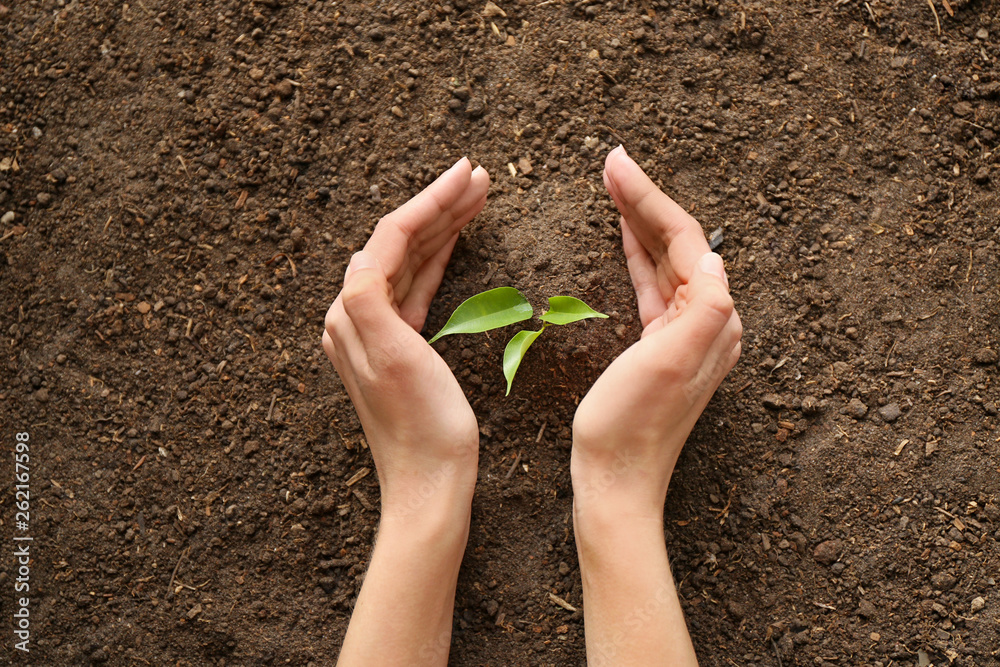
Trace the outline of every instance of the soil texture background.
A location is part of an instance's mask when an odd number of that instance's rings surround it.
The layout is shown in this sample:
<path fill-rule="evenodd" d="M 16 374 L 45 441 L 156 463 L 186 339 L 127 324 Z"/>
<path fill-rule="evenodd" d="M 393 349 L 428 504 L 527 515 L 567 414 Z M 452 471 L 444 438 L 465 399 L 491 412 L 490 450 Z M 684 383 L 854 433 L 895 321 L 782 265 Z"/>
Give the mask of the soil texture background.
<path fill-rule="evenodd" d="M 21 654 L 7 629 L 0 638 L 1 662 L 40 665 L 333 665 L 365 569 L 378 517 L 377 477 L 353 408 L 320 346 L 323 318 L 352 252 L 361 248 L 376 222 L 465 154 L 494 178 L 487 206 L 463 234 L 426 325 L 435 332 L 461 300 L 487 288 L 513 284 L 540 307 L 551 294 L 574 294 L 612 317 L 554 331 L 531 348 L 508 398 L 499 364 L 509 332 L 447 339 L 437 345 L 466 390 L 482 426 L 480 470 L 472 530 L 457 593 L 452 665 L 581 665 L 585 662 L 581 589 L 571 523 L 570 430 L 575 406 L 604 367 L 637 338 L 640 329 L 614 208 L 600 178 L 605 154 L 619 143 L 711 234 L 716 228 L 745 332 L 743 359 L 716 395 L 685 448 L 668 499 L 665 526 L 674 572 L 703 666 L 994 666 L 1000 658 L 1000 296 L 1000 3 L 996 0 L 675 0 L 434 2 L 0 0 L 0 487 L 0 606 L 8 629 L 14 606 L 14 433 L 31 433 L 31 653 Z"/>

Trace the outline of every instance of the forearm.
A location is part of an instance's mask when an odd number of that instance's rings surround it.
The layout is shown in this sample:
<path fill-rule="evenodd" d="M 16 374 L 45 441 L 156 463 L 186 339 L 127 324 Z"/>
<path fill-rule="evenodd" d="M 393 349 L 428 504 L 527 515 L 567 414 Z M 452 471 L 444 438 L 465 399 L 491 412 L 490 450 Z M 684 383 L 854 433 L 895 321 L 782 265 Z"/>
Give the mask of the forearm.
<path fill-rule="evenodd" d="M 420 512 L 404 516 L 383 516 L 369 568 L 354 610 L 338 661 L 341 667 L 384 665 L 388 667 L 419 665 L 446 665 L 448 660 L 455 592 L 459 570 L 469 532 L 470 506 L 466 503 L 463 509 L 423 507 Z"/>
<path fill-rule="evenodd" d="M 607 506 L 592 511 L 574 507 L 574 523 L 583 583 L 587 656 L 590 667 L 663 666 L 675 667 L 696 666 L 697 661 L 687 629 L 669 565 L 661 517 L 624 516 Z"/>

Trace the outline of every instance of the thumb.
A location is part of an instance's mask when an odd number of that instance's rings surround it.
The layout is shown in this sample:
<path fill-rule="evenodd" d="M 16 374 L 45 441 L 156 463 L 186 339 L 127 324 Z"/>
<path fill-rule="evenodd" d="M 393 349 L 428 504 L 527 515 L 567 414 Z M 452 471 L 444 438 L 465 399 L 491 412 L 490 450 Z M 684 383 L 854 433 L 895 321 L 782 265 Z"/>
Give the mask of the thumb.
<path fill-rule="evenodd" d="M 360 251 L 352 257 L 345 274 L 345 281 L 341 296 L 345 311 L 357 330 L 364 346 L 368 347 L 377 339 L 383 338 L 394 330 L 402 322 L 393 306 L 392 297 L 392 289 L 378 260 L 372 252 Z"/>

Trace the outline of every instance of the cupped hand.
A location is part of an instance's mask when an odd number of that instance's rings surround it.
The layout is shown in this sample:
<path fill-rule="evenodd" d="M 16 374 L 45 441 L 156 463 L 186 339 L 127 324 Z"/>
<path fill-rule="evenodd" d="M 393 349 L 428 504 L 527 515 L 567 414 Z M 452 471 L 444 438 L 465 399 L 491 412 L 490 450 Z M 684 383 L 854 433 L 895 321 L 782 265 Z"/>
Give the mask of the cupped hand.
<path fill-rule="evenodd" d="M 414 198 L 379 221 L 364 249 L 353 256 L 346 271 L 343 288 L 326 315 L 323 347 L 340 376 L 358 414 L 372 452 L 381 487 L 383 516 L 408 516 L 430 501 L 471 503 L 478 463 L 478 428 L 476 418 L 460 386 L 446 363 L 420 334 L 431 301 L 438 288 L 461 229 L 483 208 L 491 179 L 481 166 L 473 170 L 465 157 Z"/>
<path fill-rule="evenodd" d="M 715 390 L 740 357 L 742 326 L 730 295 L 722 258 L 710 251 L 700 224 L 657 187 L 620 146 L 608 155 L 603 179 L 621 214 L 623 244 L 643 326 L 641 339 L 616 358 L 597 380 L 575 413 L 572 470 L 577 513 L 604 507 L 638 516 L 661 519 L 669 478 L 685 441 Z"/>

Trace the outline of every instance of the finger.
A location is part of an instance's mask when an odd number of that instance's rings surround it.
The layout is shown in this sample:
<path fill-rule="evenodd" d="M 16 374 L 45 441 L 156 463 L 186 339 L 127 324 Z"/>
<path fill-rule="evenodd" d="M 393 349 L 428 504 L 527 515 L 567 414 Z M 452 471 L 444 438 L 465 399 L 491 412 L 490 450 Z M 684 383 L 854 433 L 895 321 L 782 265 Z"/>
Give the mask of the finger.
<path fill-rule="evenodd" d="M 350 374 L 350 367 L 348 363 L 336 346 L 331 335 L 328 331 L 324 331 L 322 338 L 322 346 L 337 373 L 345 387 L 349 392 L 353 390 L 353 378 Z"/>
<path fill-rule="evenodd" d="M 322 337 L 322 346 L 329 359 L 332 363 L 336 363 L 335 360 L 337 354 L 335 345 L 330 334 L 325 327 Z"/>
<path fill-rule="evenodd" d="M 325 317 L 324 336 L 324 349 L 327 350 L 326 339 L 330 340 L 328 354 L 332 350 L 335 355 L 330 357 L 336 367 L 338 360 L 355 361 L 363 361 L 363 346 L 357 331 L 346 312 L 343 303 L 343 293 L 340 294 L 328 310 Z"/>
<path fill-rule="evenodd" d="M 666 308 L 662 314 L 651 321 L 649 325 L 644 328 L 641 335 L 642 338 L 651 335 L 671 322 L 677 317 L 680 312 L 680 304 L 684 303 L 684 295 L 687 289 L 687 285 L 681 285 L 675 292 L 675 297 L 669 301 Z"/>
<path fill-rule="evenodd" d="M 697 262 L 687 286 L 686 303 L 671 322 L 644 337 L 661 341 L 654 345 L 674 357 L 681 355 L 687 360 L 707 360 L 715 342 L 721 335 L 734 314 L 734 304 L 725 282 L 725 272 L 721 257 L 709 251 Z M 730 340 L 727 350 L 736 341 Z M 736 324 L 740 323 L 737 315 Z"/>
<path fill-rule="evenodd" d="M 387 272 L 387 278 L 392 283 L 398 303 L 406 299 L 415 277 L 429 258 L 435 256 L 445 246 L 450 243 L 452 238 L 481 211 L 486 202 L 486 194 L 490 181 L 486 170 L 478 167 L 473 173 L 469 188 L 455 204 L 450 213 L 454 218 L 451 224 L 432 238 L 411 241 L 404 253 L 404 260 L 399 270 L 394 274 Z M 380 257 L 378 245 L 370 242 L 366 247 Z"/>
<path fill-rule="evenodd" d="M 729 319 L 710 347 L 707 357 L 708 365 L 713 367 L 712 375 L 715 379 L 715 388 L 732 368 L 735 362 L 732 358 L 732 353 L 735 346 L 739 345 L 742 334 L 742 324 L 739 316 L 734 308 Z"/>
<path fill-rule="evenodd" d="M 366 251 L 360 251 L 352 257 L 344 287 L 340 297 L 346 314 L 350 320 L 364 349 L 365 363 L 371 363 L 373 351 L 395 346 L 405 332 L 415 334 L 400 318 L 393 306 L 392 289 L 375 255 Z M 351 363 L 357 363 L 353 358 Z"/>
<path fill-rule="evenodd" d="M 627 154 L 621 146 L 611 152 L 606 159 L 604 180 L 621 214 L 625 217 L 636 237 L 661 269 L 663 279 L 673 287 L 690 279 L 698 259 L 710 249 L 700 224 L 674 201 L 660 190 Z M 661 279 L 661 289 L 666 286 Z"/>
<path fill-rule="evenodd" d="M 459 236 L 456 232 L 452 237 L 449 242 L 434 255 L 427 259 L 416 273 L 405 298 L 400 305 L 400 317 L 417 332 L 422 331 L 430 303 L 437 291 Z"/>
<path fill-rule="evenodd" d="M 656 266 L 649 254 L 636 238 L 624 216 L 621 221 L 623 248 L 626 256 L 628 269 L 636 294 L 640 317 L 643 327 L 647 326 L 654 320 L 663 314 L 667 306 L 665 299 L 659 287 Z"/>
<path fill-rule="evenodd" d="M 365 248 L 376 255 L 390 281 L 395 287 L 402 278 L 409 278 L 424 259 L 431 254 L 448 240 L 453 233 L 452 228 L 466 224 L 479 210 L 469 215 L 469 209 L 484 197 L 489 185 L 489 178 L 484 170 L 478 170 L 473 180 L 469 159 L 463 158 L 434 182 L 402 206 L 380 220 Z"/>

